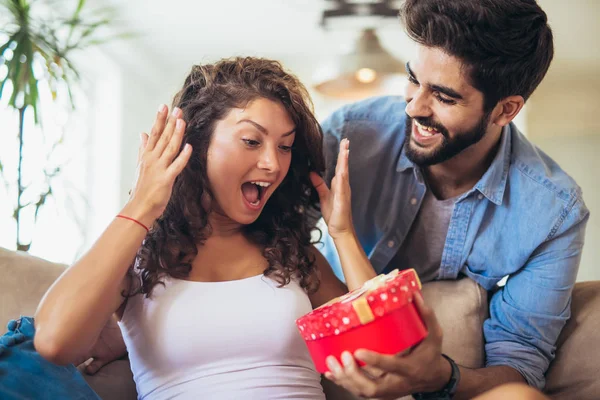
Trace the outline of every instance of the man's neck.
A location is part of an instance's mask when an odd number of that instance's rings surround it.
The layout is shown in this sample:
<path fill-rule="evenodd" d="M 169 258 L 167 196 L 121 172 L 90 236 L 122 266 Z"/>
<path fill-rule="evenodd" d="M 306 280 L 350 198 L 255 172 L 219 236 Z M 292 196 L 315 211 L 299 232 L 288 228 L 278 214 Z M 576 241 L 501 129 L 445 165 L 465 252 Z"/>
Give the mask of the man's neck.
<path fill-rule="evenodd" d="M 502 127 L 497 126 L 493 126 L 491 130 L 476 144 L 466 149 L 456 156 L 442 163 L 423 168 L 424 177 L 427 184 L 437 198 L 442 200 L 459 196 L 464 193 L 473 188 L 485 173 L 490 166 L 495 157 L 499 147 L 502 130 Z"/>

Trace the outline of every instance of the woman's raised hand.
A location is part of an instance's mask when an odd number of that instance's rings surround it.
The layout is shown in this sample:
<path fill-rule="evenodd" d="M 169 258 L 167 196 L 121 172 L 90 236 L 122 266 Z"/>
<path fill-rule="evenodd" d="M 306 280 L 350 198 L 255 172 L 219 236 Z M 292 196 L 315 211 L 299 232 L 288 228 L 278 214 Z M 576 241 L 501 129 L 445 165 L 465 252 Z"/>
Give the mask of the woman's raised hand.
<path fill-rule="evenodd" d="M 163 104 L 159 109 L 154 125 L 149 136 L 143 132 L 141 136 L 141 144 L 139 150 L 136 177 L 129 201 L 124 211 L 149 226 L 164 212 L 170 198 L 175 179 L 182 171 L 189 160 L 192 153 L 191 145 L 186 144 L 180 153 L 180 147 L 182 142 L 186 124 L 181 117 L 183 112 L 178 108 L 174 108 L 171 114 L 167 119 L 168 107 Z"/>
<path fill-rule="evenodd" d="M 348 234 L 354 234 L 354 229 L 352 221 L 351 202 L 351 193 L 349 179 L 348 159 L 349 157 L 349 139 L 341 139 L 334 179 L 333 177 L 331 184 L 331 189 L 328 189 L 323 179 L 316 173 L 311 173 L 310 177 L 313 185 L 319 194 L 322 215 L 328 227 L 328 231 L 332 238 L 336 239 Z"/>

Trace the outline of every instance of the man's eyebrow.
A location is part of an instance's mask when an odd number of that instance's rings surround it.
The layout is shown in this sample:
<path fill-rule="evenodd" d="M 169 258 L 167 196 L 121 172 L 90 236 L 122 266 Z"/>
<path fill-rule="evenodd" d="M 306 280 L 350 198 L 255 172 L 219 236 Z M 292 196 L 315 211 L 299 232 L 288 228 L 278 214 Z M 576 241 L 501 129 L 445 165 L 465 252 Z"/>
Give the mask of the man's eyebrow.
<path fill-rule="evenodd" d="M 243 119 L 239 121 L 238 120 L 237 124 L 244 122 L 248 123 L 252 125 L 261 132 L 266 135 L 268 135 L 268 132 L 266 128 L 265 128 L 261 125 L 249 119 Z M 289 136 L 294 133 L 296 128 L 293 128 L 292 130 L 288 132 L 283 134 L 282 137 L 284 137 Z"/>
<path fill-rule="evenodd" d="M 449 87 L 443 85 L 435 84 L 426 84 L 431 90 L 439 92 L 444 94 L 449 97 L 459 100 L 463 100 L 463 96 L 455 90 Z M 409 62 L 406 62 L 406 70 L 410 77 L 418 81 L 414 73 L 410 67 Z"/>
<path fill-rule="evenodd" d="M 429 85 L 428 85 L 432 90 L 440 92 L 450 97 L 458 100 L 462 100 L 463 96 L 461 95 L 453 89 L 442 85 L 438 85 L 433 84 Z"/>

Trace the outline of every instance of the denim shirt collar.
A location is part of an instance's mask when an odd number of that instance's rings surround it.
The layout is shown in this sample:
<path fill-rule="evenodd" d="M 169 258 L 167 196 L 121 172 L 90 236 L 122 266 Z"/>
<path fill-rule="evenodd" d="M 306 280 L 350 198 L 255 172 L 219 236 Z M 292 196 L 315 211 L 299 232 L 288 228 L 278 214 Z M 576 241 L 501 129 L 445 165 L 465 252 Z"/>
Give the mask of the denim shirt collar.
<path fill-rule="evenodd" d="M 512 123 L 503 128 L 500 141 L 501 141 L 497 154 L 488 169 L 474 187 L 474 188 L 460 197 L 461 199 L 466 197 L 476 190 L 485 196 L 490 201 L 497 205 L 501 205 L 507 181 L 511 156 L 511 130 L 516 129 Z M 401 172 L 411 168 L 415 170 L 415 177 L 420 183 L 424 183 L 421 172 L 408 158 L 406 154 L 406 146 L 403 146 L 397 166 L 397 171 Z"/>

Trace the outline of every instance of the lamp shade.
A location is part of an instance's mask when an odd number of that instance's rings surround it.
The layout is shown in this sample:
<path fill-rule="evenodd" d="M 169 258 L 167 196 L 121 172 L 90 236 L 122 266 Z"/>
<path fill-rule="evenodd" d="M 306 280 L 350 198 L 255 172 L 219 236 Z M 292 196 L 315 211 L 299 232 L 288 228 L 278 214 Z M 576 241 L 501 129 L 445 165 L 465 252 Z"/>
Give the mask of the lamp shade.
<path fill-rule="evenodd" d="M 394 57 L 382 47 L 378 37 L 373 29 L 365 29 L 357 41 L 354 49 L 351 53 L 340 55 L 329 64 L 318 70 L 315 76 L 315 83 L 314 87 L 316 91 L 326 96 L 345 99 L 356 99 L 381 94 L 403 74 L 404 68 L 404 63 Z"/>

